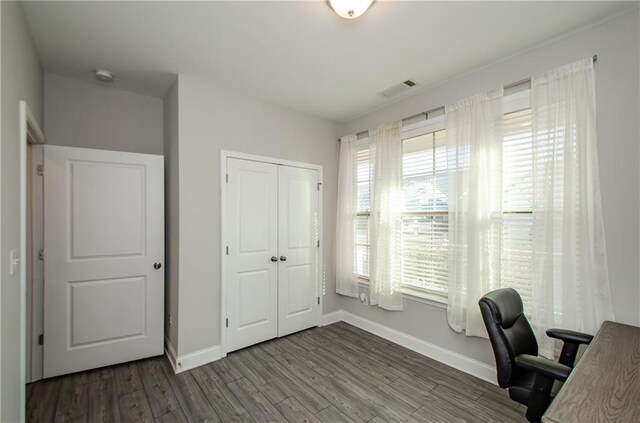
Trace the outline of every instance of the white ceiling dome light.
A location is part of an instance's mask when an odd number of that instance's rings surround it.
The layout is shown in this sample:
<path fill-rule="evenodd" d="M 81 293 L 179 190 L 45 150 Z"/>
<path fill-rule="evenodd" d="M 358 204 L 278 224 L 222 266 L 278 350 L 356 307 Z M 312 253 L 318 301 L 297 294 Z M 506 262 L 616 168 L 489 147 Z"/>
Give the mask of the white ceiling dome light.
<path fill-rule="evenodd" d="M 353 19 L 358 17 L 365 13 L 370 7 L 374 0 L 329 0 L 330 5 L 338 15 L 344 18 L 349 19 Z"/>
<path fill-rule="evenodd" d="M 105 69 L 98 69 L 94 70 L 94 76 L 98 81 L 108 83 L 112 82 L 114 78 L 112 72 L 109 71 Z"/>

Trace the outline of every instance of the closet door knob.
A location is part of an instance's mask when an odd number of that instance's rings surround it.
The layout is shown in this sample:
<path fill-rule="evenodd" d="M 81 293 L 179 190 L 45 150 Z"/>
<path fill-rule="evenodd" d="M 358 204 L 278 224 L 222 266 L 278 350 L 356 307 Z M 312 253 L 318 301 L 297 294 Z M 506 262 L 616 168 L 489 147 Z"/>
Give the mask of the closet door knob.
<path fill-rule="evenodd" d="M 287 260 L 286 256 L 280 256 L 280 261 L 285 261 Z"/>
<path fill-rule="evenodd" d="M 156 270 L 161 268 L 162 264 L 160 262 L 156 262 L 153 264 L 153 268 L 156 269 Z"/>
<path fill-rule="evenodd" d="M 279 259 L 275 256 L 272 256 L 271 258 L 271 262 L 277 262 L 278 260 Z"/>

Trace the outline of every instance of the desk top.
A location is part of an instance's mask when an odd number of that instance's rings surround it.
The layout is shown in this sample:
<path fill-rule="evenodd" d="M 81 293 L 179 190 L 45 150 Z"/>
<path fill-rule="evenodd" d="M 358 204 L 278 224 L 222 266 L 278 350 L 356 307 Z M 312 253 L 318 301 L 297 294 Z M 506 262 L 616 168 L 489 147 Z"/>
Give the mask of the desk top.
<path fill-rule="evenodd" d="M 568 379 L 542 418 L 543 423 L 594 422 L 640 422 L 640 328 L 613 322 L 605 321 L 595 337 L 571 373 Z"/>

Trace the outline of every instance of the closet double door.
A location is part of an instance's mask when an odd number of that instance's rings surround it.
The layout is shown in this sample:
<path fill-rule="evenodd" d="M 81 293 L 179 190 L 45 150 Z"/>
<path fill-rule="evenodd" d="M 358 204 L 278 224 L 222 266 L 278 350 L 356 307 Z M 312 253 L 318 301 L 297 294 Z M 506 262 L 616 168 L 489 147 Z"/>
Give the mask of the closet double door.
<path fill-rule="evenodd" d="M 227 300 L 226 307 L 226 351 L 230 352 L 270 339 L 318 325 L 320 303 L 319 234 L 320 223 L 319 206 L 319 173 L 317 169 L 302 168 L 227 157 L 226 201 L 223 222 L 227 246 L 224 252 Z"/>

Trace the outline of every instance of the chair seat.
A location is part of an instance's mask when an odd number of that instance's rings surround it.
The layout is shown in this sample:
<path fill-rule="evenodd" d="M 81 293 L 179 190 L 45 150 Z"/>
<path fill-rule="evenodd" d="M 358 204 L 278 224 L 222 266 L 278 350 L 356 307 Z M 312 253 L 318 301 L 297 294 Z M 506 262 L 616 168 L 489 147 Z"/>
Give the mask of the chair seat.
<path fill-rule="evenodd" d="M 536 375 L 534 372 L 523 372 L 521 376 L 515 381 L 513 385 L 508 388 L 509 395 L 512 400 L 524 405 L 528 405 L 531 392 L 533 388 Z M 559 391 L 563 384 L 563 382 L 555 381 L 551 392 L 550 399 L 552 400 Z"/>

